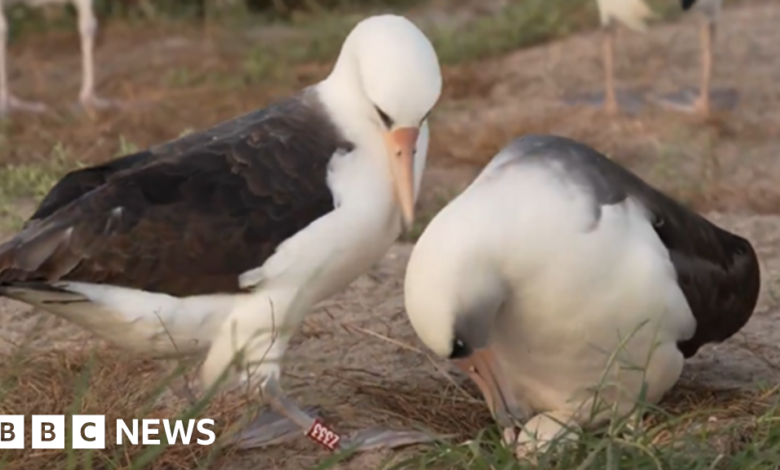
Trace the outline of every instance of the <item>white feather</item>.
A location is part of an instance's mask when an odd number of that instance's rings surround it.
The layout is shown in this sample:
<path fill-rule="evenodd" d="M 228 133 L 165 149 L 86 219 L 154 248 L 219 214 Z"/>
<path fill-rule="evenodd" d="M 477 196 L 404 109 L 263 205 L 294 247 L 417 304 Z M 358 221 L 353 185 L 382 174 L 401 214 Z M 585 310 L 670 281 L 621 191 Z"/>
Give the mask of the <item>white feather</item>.
<path fill-rule="evenodd" d="M 262 267 L 243 274 L 240 279 L 243 286 L 256 288 L 251 297 L 238 302 L 220 331 L 202 368 L 201 375 L 205 384 L 213 384 L 238 351 L 244 349 L 244 361 L 256 364 L 250 368 L 251 374 L 263 378 L 278 377 L 280 360 L 290 337 L 314 304 L 331 296 L 344 288 L 383 256 L 401 233 L 400 218 L 384 158 L 370 157 L 371 152 L 382 155 L 385 151 L 381 140 L 360 145 L 368 154 L 355 151 L 339 158 L 332 166 L 329 178 L 330 189 L 341 199 L 341 205 L 284 242 Z M 418 151 L 421 159 L 426 154 Z M 263 280 L 258 284 L 253 283 L 258 279 Z"/>
<path fill-rule="evenodd" d="M 240 280 L 242 286 L 255 289 L 251 297 L 238 302 L 217 336 L 203 365 L 201 375 L 207 387 L 219 378 L 238 352 L 243 351 L 241 379 L 247 381 L 249 374 L 261 380 L 279 376 L 279 363 L 290 337 L 313 306 L 343 289 L 382 257 L 401 234 L 401 219 L 395 193 L 388 152 L 383 136 L 387 130 L 376 110 L 378 106 L 391 117 L 396 128 L 421 126 L 413 168 L 415 200 L 424 168 L 429 139 L 427 123 L 420 123 L 437 101 L 441 90 L 441 77 L 435 52 L 426 37 L 409 21 L 393 15 L 384 15 L 363 20 L 349 35 L 331 75 L 315 87 L 330 116 L 346 138 L 355 144 L 355 151 L 334 156 L 328 168 L 328 184 L 333 196 L 336 208 L 284 242 L 262 267 L 242 274 Z"/>
<path fill-rule="evenodd" d="M 643 0 L 596 0 L 600 14 L 601 24 L 607 26 L 614 20 L 635 31 L 640 32 L 645 32 L 647 28 L 646 22 L 655 16 L 653 12 Z"/>
<path fill-rule="evenodd" d="M 60 292 L 19 287 L 2 287 L 3 294 L 59 316 L 88 330 L 105 340 L 138 354 L 160 357 L 177 357 L 204 351 L 209 347 L 214 332 L 234 308 L 236 297 L 228 295 L 208 295 L 179 298 L 168 295 L 114 286 L 74 282 L 60 282 L 52 285 L 68 292 Z"/>
<path fill-rule="evenodd" d="M 649 385 L 647 400 L 656 401 L 677 381 L 684 362 L 675 342 L 692 337 L 696 323 L 679 285 L 667 251 L 652 227 L 643 208 L 633 200 L 602 208 L 600 221 L 594 229 L 589 194 L 543 167 L 505 165 L 498 156 L 468 189 L 446 207 L 431 222 L 415 246 L 407 268 L 405 287 L 406 309 L 414 329 L 425 344 L 441 356 L 450 353 L 456 311 L 466 305 L 504 305 L 496 312 L 482 311 L 483 321 L 491 322 L 491 342 L 517 399 L 534 412 L 580 409 L 594 400 L 593 388 L 601 384 L 612 353 L 619 349 L 618 359 L 606 376 L 608 381 L 619 379 L 626 394 L 616 401 L 623 411 L 632 406 L 642 386 L 642 369 Z M 625 365 L 630 363 L 637 369 L 633 373 Z M 622 348 L 621 341 L 633 336 Z M 501 282 L 506 288 L 493 288 Z"/>

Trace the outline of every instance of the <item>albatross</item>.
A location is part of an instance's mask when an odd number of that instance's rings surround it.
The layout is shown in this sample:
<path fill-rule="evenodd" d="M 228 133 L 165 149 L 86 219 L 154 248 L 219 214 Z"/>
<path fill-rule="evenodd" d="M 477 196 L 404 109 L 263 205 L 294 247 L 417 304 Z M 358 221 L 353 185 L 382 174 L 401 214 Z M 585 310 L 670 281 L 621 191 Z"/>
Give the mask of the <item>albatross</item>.
<path fill-rule="evenodd" d="M 667 95 L 658 98 L 658 102 L 663 106 L 672 110 L 688 113 L 695 113 L 707 117 L 712 113 L 713 99 L 717 105 L 727 106 L 730 100 L 728 91 L 724 90 L 712 91 L 711 87 L 713 64 L 713 46 L 722 7 L 722 0 L 681 0 L 683 9 L 697 13 L 700 27 L 701 67 L 699 93 L 693 93 L 686 89 Z"/>
<path fill-rule="evenodd" d="M 643 0 L 597 0 L 603 34 L 602 51 L 604 70 L 604 97 L 594 100 L 598 103 L 602 104 L 605 112 L 610 115 L 616 115 L 622 107 L 615 88 L 614 69 L 614 47 L 615 31 L 613 22 L 617 22 L 636 32 L 644 32 L 648 29 L 646 23 L 654 14 Z M 670 109 L 686 112 L 694 112 L 705 115 L 710 113 L 711 103 L 710 88 L 713 62 L 712 57 L 713 42 L 715 31 L 723 0 L 679 0 L 683 10 L 697 12 L 702 19 L 701 30 L 701 84 L 698 96 L 691 97 L 689 92 L 685 90 L 655 99 L 659 104 Z M 624 104 L 634 106 L 639 103 L 639 97 L 624 91 Z"/>
<path fill-rule="evenodd" d="M 8 26 L 4 8 L 17 3 L 23 3 L 33 6 L 70 3 L 76 8 L 78 16 L 78 26 L 81 44 L 82 66 L 82 82 L 79 98 L 81 105 L 90 112 L 96 109 L 102 109 L 114 106 L 118 108 L 122 106 L 119 102 L 99 97 L 95 91 L 94 48 L 98 25 L 94 12 L 93 0 L 0 0 L 0 116 L 4 116 L 13 111 L 43 112 L 47 110 L 47 106 L 42 103 L 25 101 L 13 95 L 8 88 L 7 57 Z"/>
<path fill-rule="evenodd" d="M 286 398 L 279 385 L 280 363 L 289 341 L 312 306 L 344 288 L 379 260 L 414 219 L 414 209 L 429 144 L 428 116 L 440 96 L 442 81 L 439 62 L 432 44 L 413 23 L 401 16 L 383 15 L 365 18 L 348 34 L 330 76 L 295 95 L 235 119 L 131 155 L 69 173 L 52 188 L 20 233 L 0 247 L 0 293 L 65 318 L 106 340 L 134 352 L 161 357 L 206 353 L 200 376 L 208 388 L 226 372 L 228 383 L 257 385 L 278 416 L 306 432 L 315 424 L 314 418 Z M 421 433 L 374 430 L 341 441 L 360 450 L 427 440 Z M 276 438 L 279 423 L 265 415 L 249 426 L 234 444 L 244 447 L 260 445 Z M 231 365 L 240 357 L 238 372 Z"/>
<path fill-rule="evenodd" d="M 576 439 L 576 427 L 597 426 L 614 417 L 634 413 L 637 398 L 655 404 L 678 381 L 685 359 L 694 356 L 704 344 L 727 340 L 745 325 L 755 308 L 760 286 L 759 262 L 750 241 L 720 228 L 649 185 L 634 174 L 588 146 L 563 137 L 535 135 L 515 139 L 493 158 L 471 185 L 435 216 L 416 243 L 408 263 L 404 286 L 406 312 L 419 338 L 437 355 L 453 360 L 478 386 L 505 438 L 523 457 L 547 447 L 552 440 Z"/>

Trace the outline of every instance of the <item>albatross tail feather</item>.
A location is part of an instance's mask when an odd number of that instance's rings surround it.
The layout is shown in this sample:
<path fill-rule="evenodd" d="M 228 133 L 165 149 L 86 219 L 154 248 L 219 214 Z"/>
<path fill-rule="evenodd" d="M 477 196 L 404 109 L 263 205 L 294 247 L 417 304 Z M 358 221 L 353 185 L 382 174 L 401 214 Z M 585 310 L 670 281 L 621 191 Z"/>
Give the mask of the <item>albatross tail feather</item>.
<path fill-rule="evenodd" d="M 19 282 L 21 283 L 0 284 L 0 295 L 38 307 L 44 308 L 48 305 L 55 304 L 69 304 L 91 302 L 88 298 L 79 293 L 59 288 L 50 284 L 39 282 Z"/>

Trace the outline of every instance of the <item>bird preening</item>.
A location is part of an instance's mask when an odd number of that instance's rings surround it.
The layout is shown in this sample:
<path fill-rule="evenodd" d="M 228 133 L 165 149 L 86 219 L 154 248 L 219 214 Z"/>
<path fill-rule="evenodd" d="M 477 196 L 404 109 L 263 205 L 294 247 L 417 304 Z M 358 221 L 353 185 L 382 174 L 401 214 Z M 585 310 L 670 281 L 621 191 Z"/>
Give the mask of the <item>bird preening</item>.
<path fill-rule="evenodd" d="M 342 290 L 372 267 L 413 223 L 428 151 L 428 118 L 443 93 L 440 63 L 432 43 L 414 23 L 398 15 L 377 15 L 362 20 L 348 34 L 328 77 L 266 107 L 133 154 L 71 172 L 55 184 L 19 233 L 0 247 L 0 294 L 57 315 L 130 352 L 161 358 L 202 356 L 201 379 L 207 388 L 226 376 L 228 383 L 252 385 L 274 411 L 260 416 L 225 443 L 248 449 L 307 433 L 318 423 L 314 410 L 297 406 L 280 387 L 281 364 L 290 340 L 314 305 Z M 746 324 L 755 309 L 761 281 L 758 259 L 750 241 L 717 226 L 589 146 L 561 136 L 531 135 L 515 138 L 496 154 L 475 180 L 432 219 L 413 248 L 404 279 L 405 310 L 416 335 L 435 355 L 452 360 L 479 388 L 508 445 L 520 456 L 544 450 L 547 441 L 577 438 L 573 428 L 596 425 L 632 412 L 639 397 L 656 404 L 678 381 L 684 362 L 704 345 L 727 340 Z M 365 450 L 431 442 L 440 437 L 419 431 L 375 428 L 358 430 L 335 447 Z M 588 414 L 600 395 L 613 413 Z M 599 395 L 592 389 L 606 376 L 609 380 Z"/>
<path fill-rule="evenodd" d="M 685 359 L 694 356 L 702 345 L 726 340 L 746 325 L 756 306 L 761 282 L 757 256 L 749 241 L 720 228 L 660 192 L 593 148 L 565 138 L 545 135 L 517 138 L 497 154 L 471 185 L 434 217 L 415 245 L 407 268 L 404 289 L 407 314 L 420 339 L 439 356 L 452 359 L 479 387 L 508 444 L 517 446 L 518 456 L 525 456 L 556 440 L 576 438 L 573 428 L 598 425 L 609 419 L 621 419 L 634 410 L 639 397 L 655 405 L 678 380 Z"/>

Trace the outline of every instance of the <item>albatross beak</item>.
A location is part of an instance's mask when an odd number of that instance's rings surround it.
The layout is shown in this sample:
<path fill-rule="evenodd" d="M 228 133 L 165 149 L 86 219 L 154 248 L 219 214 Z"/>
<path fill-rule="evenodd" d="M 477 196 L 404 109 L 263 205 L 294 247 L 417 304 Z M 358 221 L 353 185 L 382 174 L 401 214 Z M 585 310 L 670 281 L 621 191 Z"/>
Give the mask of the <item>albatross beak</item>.
<path fill-rule="evenodd" d="M 398 201 L 402 213 L 405 229 L 410 229 L 414 220 L 414 157 L 416 150 L 416 145 L 420 129 L 414 127 L 396 128 L 395 130 L 384 133 L 385 142 L 390 160 L 390 164 Z"/>
<path fill-rule="evenodd" d="M 519 415 L 523 411 L 514 397 L 514 394 L 504 379 L 499 366 L 491 349 L 487 348 L 477 350 L 468 358 L 453 360 L 477 385 L 485 399 L 493 417 L 499 426 L 503 428 L 509 428 L 515 426 L 515 420 L 525 418 Z"/>

